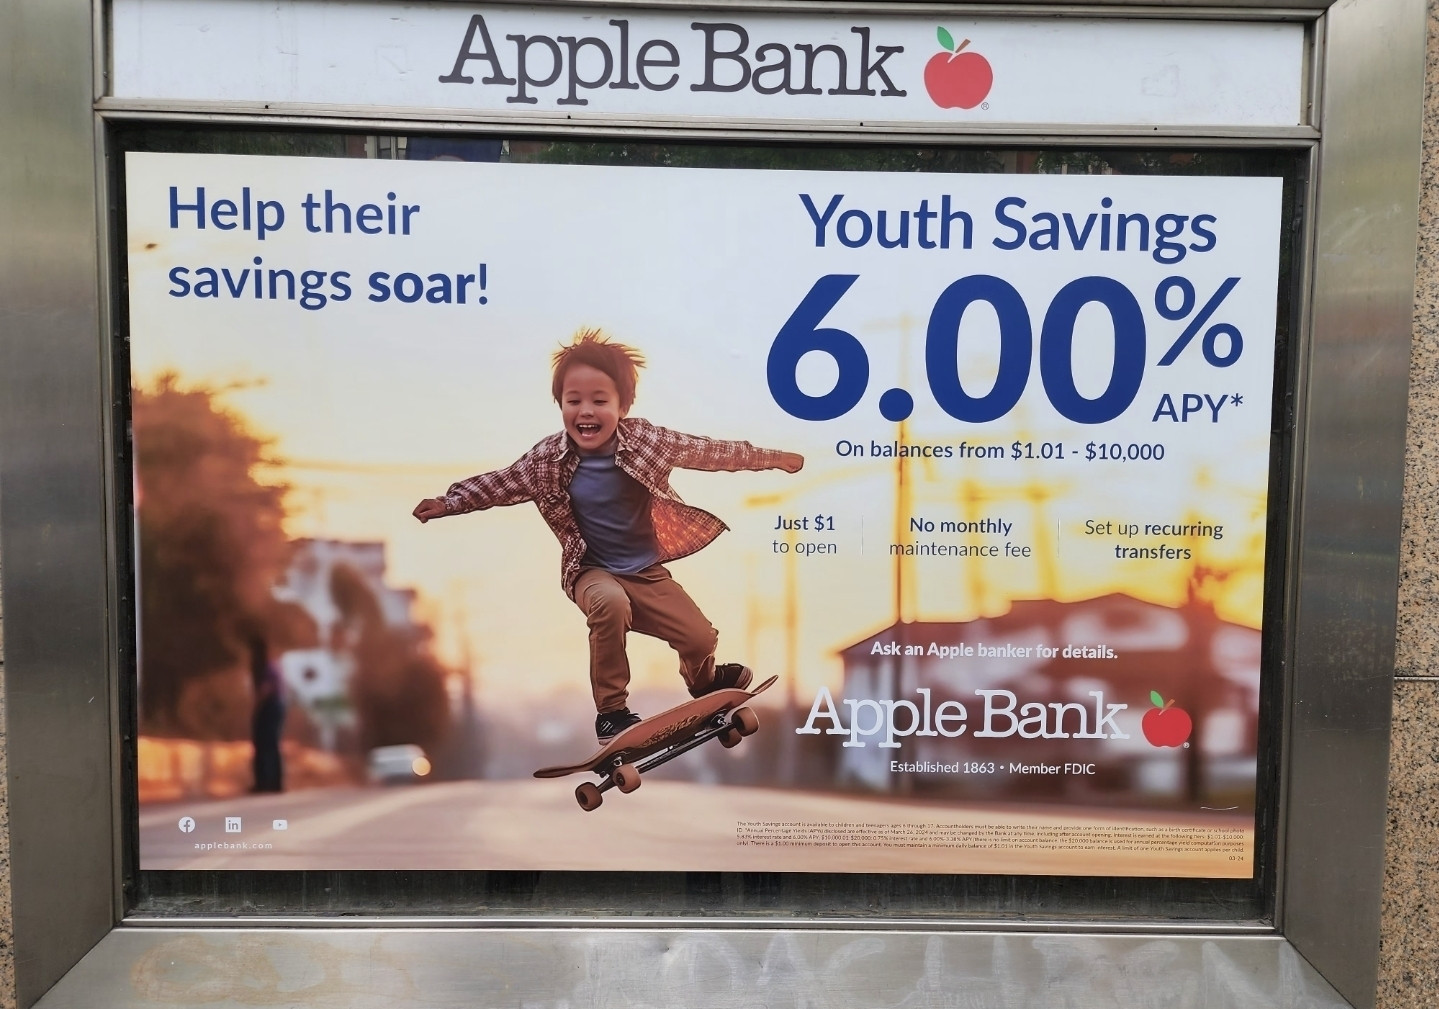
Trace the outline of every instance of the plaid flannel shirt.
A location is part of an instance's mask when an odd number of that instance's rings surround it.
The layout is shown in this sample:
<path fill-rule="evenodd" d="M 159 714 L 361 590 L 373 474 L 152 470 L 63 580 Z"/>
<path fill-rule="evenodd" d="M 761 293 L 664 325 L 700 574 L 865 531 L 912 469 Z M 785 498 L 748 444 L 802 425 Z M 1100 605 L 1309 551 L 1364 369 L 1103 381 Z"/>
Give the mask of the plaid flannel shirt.
<path fill-rule="evenodd" d="M 680 558 L 702 549 L 728 528 L 718 517 L 685 503 L 669 484 L 669 473 L 676 468 L 710 471 L 762 470 L 779 467 L 783 452 L 756 447 L 745 441 L 726 441 L 676 432 L 637 418 L 623 418 L 617 428 L 616 466 L 649 490 L 660 563 Z M 570 598 L 588 547 L 581 534 L 571 504 L 569 485 L 579 463 L 579 456 L 563 430 L 542 440 L 510 466 L 453 483 L 442 498 L 449 515 L 532 501 L 562 545 L 561 576 L 563 589 Z"/>

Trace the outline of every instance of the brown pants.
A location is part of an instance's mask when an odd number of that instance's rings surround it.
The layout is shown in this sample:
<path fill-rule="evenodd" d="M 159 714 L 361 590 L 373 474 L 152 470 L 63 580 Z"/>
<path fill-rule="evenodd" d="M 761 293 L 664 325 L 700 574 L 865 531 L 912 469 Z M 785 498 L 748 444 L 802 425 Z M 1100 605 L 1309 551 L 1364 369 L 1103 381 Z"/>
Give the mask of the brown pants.
<path fill-rule="evenodd" d="M 663 566 L 656 564 L 634 575 L 621 575 L 593 568 L 582 570 L 575 583 L 574 600 L 586 616 L 590 630 L 590 677 L 597 713 L 615 711 L 626 707 L 630 670 L 626 649 L 626 634 L 631 630 L 666 641 L 679 655 L 681 676 L 691 690 L 709 684 L 713 678 L 717 632 L 690 597 Z"/>

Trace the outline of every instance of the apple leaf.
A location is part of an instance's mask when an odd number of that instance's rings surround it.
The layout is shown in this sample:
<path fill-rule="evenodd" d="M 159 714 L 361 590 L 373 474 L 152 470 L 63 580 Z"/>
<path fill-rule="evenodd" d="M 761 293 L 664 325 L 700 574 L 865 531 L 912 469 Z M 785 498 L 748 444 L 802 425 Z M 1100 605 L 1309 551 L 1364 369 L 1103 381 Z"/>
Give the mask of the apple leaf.
<path fill-rule="evenodd" d="M 1156 707 L 1163 708 L 1164 706 L 1164 701 L 1161 694 L 1156 691 L 1150 691 L 1150 698 L 1152 702 Z"/>
<path fill-rule="evenodd" d="M 953 51 L 955 47 L 955 43 L 951 34 L 943 27 L 939 27 L 937 31 L 938 40 L 942 47 L 948 50 Z"/>

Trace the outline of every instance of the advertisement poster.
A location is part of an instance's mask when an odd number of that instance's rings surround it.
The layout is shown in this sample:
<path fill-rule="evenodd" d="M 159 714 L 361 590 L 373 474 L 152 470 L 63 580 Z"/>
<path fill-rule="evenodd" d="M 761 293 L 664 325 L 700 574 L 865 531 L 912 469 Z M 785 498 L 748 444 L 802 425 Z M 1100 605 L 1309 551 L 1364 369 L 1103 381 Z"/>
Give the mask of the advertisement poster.
<path fill-rule="evenodd" d="M 139 616 L 141 868 L 778 871 L 1248 877 L 1253 873 L 1258 711 L 1281 187 L 1277 178 L 885 173 L 129 154 L 125 169 Z M 761 690 L 697 745 L 652 768 L 633 753 L 595 772 L 534 776 L 585 762 L 597 749 L 597 708 L 657 717 L 715 685 Z M 614 362 L 642 362 L 631 398 Z"/>

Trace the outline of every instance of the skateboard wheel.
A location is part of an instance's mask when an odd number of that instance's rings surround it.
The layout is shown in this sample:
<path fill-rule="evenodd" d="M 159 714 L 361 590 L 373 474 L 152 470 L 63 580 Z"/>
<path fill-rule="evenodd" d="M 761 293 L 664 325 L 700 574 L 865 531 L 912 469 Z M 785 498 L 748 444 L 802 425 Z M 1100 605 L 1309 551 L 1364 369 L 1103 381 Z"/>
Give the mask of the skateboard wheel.
<path fill-rule="evenodd" d="M 616 787 L 623 793 L 631 793 L 641 785 L 641 777 L 639 772 L 632 764 L 622 763 L 613 771 L 612 778 Z"/>
<path fill-rule="evenodd" d="M 731 724 L 743 736 L 751 735 L 757 731 L 760 723 L 757 715 L 750 707 L 744 706 L 735 710 L 731 717 Z"/>
<path fill-rule="evenodd" d="M 717 737 L 724 748 L 732 748 L 738 745 L 742 741 L 744 737 L 741 731 L 736 726 L 729 726 Z"/>
<path fill-rule="evenodd" d="M 592 811 L 600 806 L 603 800 L 602 794 L 597 786 L 590 782 L 584 782 L 577 787 L 575 793 L 577 801 L 581 808 L 586 811 Z"/>

